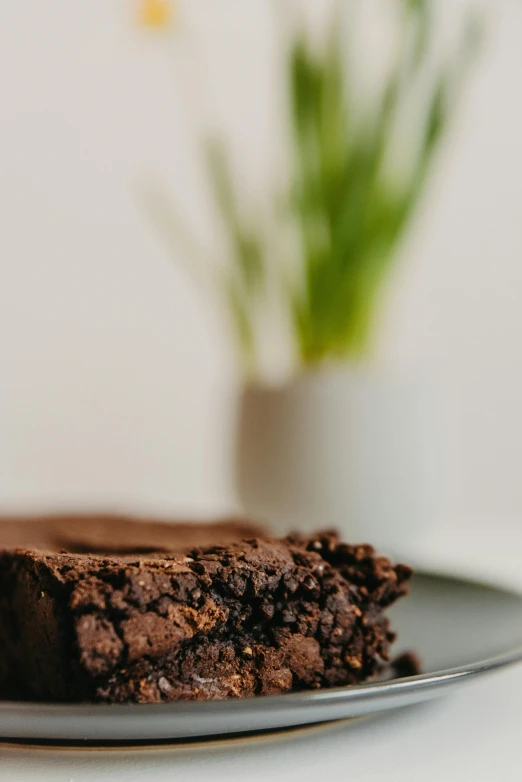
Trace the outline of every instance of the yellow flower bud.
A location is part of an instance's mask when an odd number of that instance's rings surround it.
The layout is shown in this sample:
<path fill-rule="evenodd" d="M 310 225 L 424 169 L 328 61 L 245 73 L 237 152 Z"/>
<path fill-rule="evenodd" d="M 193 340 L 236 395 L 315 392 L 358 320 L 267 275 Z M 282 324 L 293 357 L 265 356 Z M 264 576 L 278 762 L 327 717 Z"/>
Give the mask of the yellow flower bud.
<path fill-rule="evenodd" d="M 162 29 L 168 27 L 172 22 L 174 14 L 174 8 L 172 3 L 167 0 L 142 0 L 140 12 L 140 23 L 146 27 L 156 29 Z"/>

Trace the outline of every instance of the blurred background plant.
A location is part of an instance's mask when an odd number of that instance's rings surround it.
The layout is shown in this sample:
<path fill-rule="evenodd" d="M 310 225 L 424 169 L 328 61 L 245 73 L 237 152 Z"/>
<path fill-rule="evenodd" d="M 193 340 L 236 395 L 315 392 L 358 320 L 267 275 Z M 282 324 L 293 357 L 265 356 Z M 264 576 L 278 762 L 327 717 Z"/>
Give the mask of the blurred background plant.
<path fill-rule="evenodd" d="M 397 255 L 398 247 L 421 196 L 480 38 L 477 13 L 469 13 L 451 46 L 441 57 L 435 0 L 399 0 L 393 10 L 393 33 L 387 59 L 376 87 L 370 88 L 366 73 L 369 63 L 357 55 L 355 14 L 360 3 L 337 3 L 320 42 L 313 38 L 299 16 L 284 33 L 285 102 L 289 122 L 287 183 L 268 195 L 266 210 L 260 210 L 249 196 L 247 183 L 235 173 L 228 144 L 218 133 L 206 139 L 203 145 L 209 182 L 225 234 L 227 247 L 225 263 L 217 267 L 201 250 L 159 188 L 148 189 L 148 210 L 167 238 L 182 249 L 188 264 L 200 260 L 223 298 L 233 324 L 242 363 L 248 379 L 258 379 L 262 373 L 259 348 L 268 313 L 278 312 L 281 328 L 290 333 L 294 362 L 298 369 L 333 361 L 366 356 L 370 351 L 381 296 Z"/>

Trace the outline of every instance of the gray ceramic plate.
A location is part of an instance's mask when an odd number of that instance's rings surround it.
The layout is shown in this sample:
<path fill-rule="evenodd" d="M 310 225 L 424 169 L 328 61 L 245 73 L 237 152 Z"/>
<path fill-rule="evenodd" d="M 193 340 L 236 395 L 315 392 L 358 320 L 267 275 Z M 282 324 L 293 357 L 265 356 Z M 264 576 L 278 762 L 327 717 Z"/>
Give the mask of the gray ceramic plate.
<path fill-rule="evenodd" d="M 401 649 L 413 649 L 421 656 L 425 673 L 419 676 L 350 687 L 248 699 L 207 702 L 183 702 L 168 704 L 110 706 L 0 702 L 0 737 L 29 740 L 94 741 L 148 741 L 189 738 L 279 729 L 373 714 L 430 699 L 482 674 L 522 660 L 522 597 L 493 587 L 447 577 L 419 573 L 414 578 L 410 596 L 391 611 L 394 626 L 398 631 Z"/>

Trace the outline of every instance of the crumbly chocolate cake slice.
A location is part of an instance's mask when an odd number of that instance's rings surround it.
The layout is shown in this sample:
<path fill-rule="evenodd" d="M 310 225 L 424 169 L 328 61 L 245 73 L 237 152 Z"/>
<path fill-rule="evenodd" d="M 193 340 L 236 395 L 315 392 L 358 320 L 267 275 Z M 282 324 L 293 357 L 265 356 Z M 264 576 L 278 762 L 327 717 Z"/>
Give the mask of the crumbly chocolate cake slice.
<path fill-rule="evenodd" d="M 154 702 L 181 699 L 210 699 L 280 693 L 292 690 L 358 683 L 377 674 L 389 658 L 390 643 L 395 639 L 384 610 L 406 591 L 411 569 L 376 555 L 370 546 L 347 546 L 330 532 L 309 537 L 292 536 L 282 539 L 253 538 L 220 546 L 200 547 L 189 552 L 149 555 L 96 556 L 81 554 L 5 550 L 0 559 L 0 670 L 24 697 L 61 701 Z"/>

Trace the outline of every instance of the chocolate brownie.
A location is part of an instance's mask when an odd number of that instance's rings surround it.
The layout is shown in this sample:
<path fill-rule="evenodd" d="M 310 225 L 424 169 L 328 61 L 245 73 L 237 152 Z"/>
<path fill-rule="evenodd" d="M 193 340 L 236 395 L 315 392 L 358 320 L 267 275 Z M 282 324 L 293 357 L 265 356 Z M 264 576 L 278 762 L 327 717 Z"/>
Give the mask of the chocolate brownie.
<path fill-rule="evenodd" d="M 6 549 L 0 556 L 0 668 L 12 691 L 32 699 L 69 701 L 140 702 L 237 697 L 358 683 L 379 673 L 389 658 L 389 648 L 394 636 L 384 610 L 406 591 L 411 568 L 392 564 L 369 546 L 344 544 L 331 532 L 308 537 L 290 536 L 281 540 L 250 536 L 246 540 L 160 553 L 94 555 Z"/>

